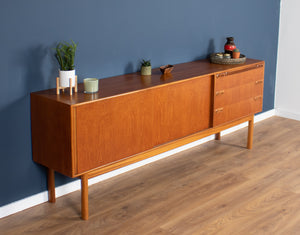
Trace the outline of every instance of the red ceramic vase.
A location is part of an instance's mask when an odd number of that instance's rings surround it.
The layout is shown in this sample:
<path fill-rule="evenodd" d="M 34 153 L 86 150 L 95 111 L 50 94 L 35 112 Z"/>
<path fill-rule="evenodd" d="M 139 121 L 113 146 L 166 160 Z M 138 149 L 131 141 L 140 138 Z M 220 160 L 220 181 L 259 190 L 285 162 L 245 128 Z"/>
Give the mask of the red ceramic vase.
<path fill-rule="evenodd" d="M 232 55 L 233 50 L 237 47 L 236 46 L 234 42 L 234 38 L 232 37 L 227 37 L 227 41 L 225 45 L 224 46 L 225 53 L 228 53 Z"/>

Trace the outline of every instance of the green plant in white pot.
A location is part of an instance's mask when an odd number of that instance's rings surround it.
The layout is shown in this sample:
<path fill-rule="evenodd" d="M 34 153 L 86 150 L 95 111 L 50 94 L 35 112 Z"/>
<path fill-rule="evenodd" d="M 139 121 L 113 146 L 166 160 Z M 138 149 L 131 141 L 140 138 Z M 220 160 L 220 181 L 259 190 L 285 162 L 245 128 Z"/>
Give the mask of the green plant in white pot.
<path fill-rule="evenodd" d="M 151 65 L 151 60 L 142 60 L 141 65 L 141 75 L 151 75 L 152 68 Z"/>
<path fill-rule="evenodd" d="M 71 39 L 71 43 L 65 42 L 61 42 L 55 47 L 56 52 L 55 56 L 58 62 L 60 67 L 59 74 L 60 87 L 70 87 L 69 80 L 72 79 L 72 82 L 71 87 L 75 86 L 75 68 L 74 64 L 75 54 L 77 48 L 77 44 L 72 40 Z"/>

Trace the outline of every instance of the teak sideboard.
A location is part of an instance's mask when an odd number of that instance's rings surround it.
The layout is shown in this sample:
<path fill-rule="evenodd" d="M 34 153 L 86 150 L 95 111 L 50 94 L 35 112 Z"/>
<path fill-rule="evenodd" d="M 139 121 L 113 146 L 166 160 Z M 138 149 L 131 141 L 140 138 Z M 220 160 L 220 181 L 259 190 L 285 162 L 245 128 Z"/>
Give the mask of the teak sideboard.
<path fill-rule="evenodd" d="M 57 95 L 56 89 L 52 89 L 31 93 L 31 115 L 33 160 L 38 163 L 48 168 L 48 189 L 50 202 L 55 202 L 55 186 L 54 171 L 73 178 L 81 177 L 81 213 L 84 220 L 88 220 L 88 179 L 142 160 L 213 134 L 220 140 L 220 132 L 243 122 L 248 122 L 248 135 L 247 148 L 252 149 L 254 113 L 262 111 L 264 76 L 264 61 L 247 59 L 246 63 L 241 65 L 226 65 L 212 64 L 207 60 L 202 60 L 175 65 L 174 71 L 170 74 L 162 75 L 158 69 L 154 69 L 151 76 L 141 76 L 139 72 L 99 80 L 99 92 L 94 94 L 84 94 L 83 85 L 79 84 L 77 93 L 70 96 L 68 92 Z"/>

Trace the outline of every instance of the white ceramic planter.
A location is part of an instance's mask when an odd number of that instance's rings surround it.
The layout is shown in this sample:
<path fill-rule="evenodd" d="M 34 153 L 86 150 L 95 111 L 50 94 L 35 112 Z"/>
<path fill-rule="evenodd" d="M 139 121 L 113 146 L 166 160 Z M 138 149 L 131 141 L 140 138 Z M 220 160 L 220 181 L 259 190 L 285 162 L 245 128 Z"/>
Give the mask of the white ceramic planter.
<path fill-rule="evenodd" d="M 72 87 L 76 86 L 75 85 L 75 70 L 63 71 L 59 70 L 59 75 L 60 87 L 70 87 L 69 80 L 71 77 L 72 79 Z"/>

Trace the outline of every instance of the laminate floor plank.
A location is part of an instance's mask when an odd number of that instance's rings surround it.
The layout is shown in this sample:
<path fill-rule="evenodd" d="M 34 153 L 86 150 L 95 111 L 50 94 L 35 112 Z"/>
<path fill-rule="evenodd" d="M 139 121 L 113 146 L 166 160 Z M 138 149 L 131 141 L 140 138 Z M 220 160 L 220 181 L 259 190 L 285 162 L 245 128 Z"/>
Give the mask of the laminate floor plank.
<path fill-rule="evenodd" d="M 272 183 L 280 179 L 284 174 L 277 173 L 273 173 L 266 176 L 261 181 L 257 182 L 253 182 L 250 180 L 246 181 L 237 187 L 231 190 L 226 192 L 210 201 L 205 204 L 197 206 L 192 209 L 187 213 L 179 215 L 176 220 L 170 221 L 163 226 L 164 229 L 168 229 L 168 231 L 176 232 L 176 234 L 192 234 L 195 232 L 206 231 L 207 235 L 212 230 L 212 226 L 208 226 L 210 223 L 215 225 L 214 221 L 218 222 L 223 221 L 227 214 L 233 211 L 241 211 L 248 207 L 247 205 L 253 205 L 254 208 L 257 203 L 252 202 L 253 200 L 257 200 L 257 198 L 264 197 L 264 195 L 269 193 L 273 188 Z M 241 213 L 244 217 L 247 215 L 252 217 L 254 209 L 250 210 L 246 209 L 245 213 Z M 221 228 L 217 226 L 213 226 L 217 229 Z M 219 230 L 213 230 L 214 234 Z M 203 230 L 208 227 L 210 230 Z M 275 191 L 278 191 L 277 187 Z M 219 225 L 222 223 L 218 223 Z M 187 231 L 187 227 L 189 230 Z"/>
<path fill-rule="evenodd" d="M 171 235 L 198 234 L 243 234 L 300 234 L 300 134 L 300 122 L 278 117 L 273 117 L 256 124 L 254 130 L 254 143 L 252 150 L 246 149 L 247 133 L 247 128 L 222 137 L 220 141 L 211 141 L 142 167 L 96 184 L 89 187 L 89 199 L 90 217 L 88 221 L 81 221 L 80 216 L 80 191 L 58 198 L 55 204 L 45 203 L 7 217 L 0 219 L 0 234 L 76 234 L 98 234 L 102 235 L 137 234 L 149 235 L 154 234 Z"/>

